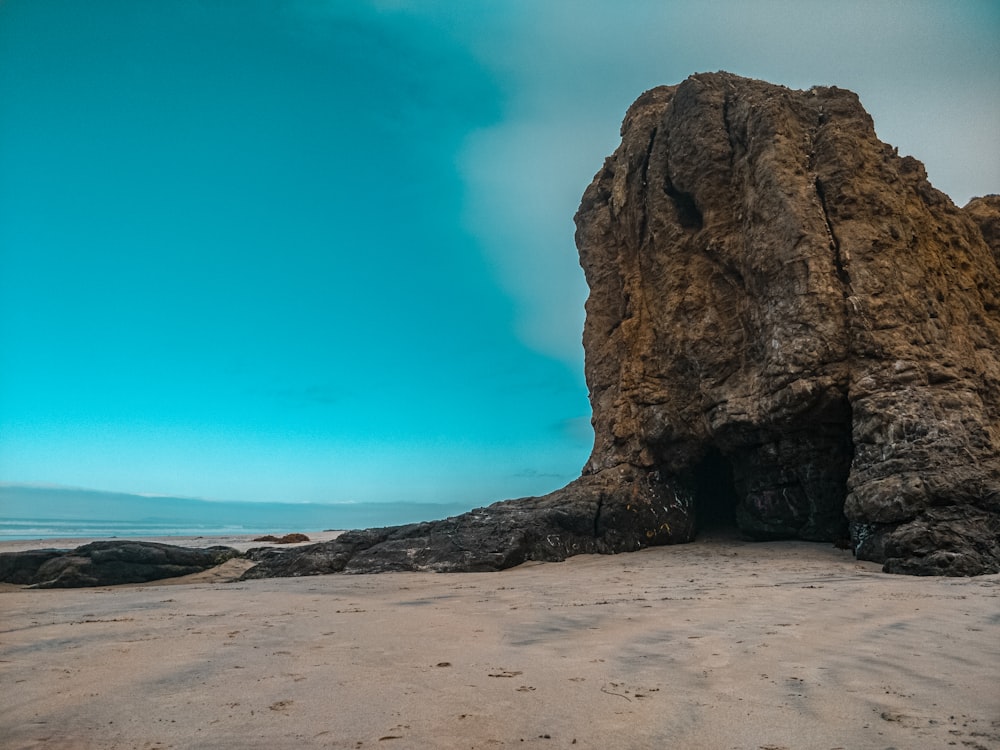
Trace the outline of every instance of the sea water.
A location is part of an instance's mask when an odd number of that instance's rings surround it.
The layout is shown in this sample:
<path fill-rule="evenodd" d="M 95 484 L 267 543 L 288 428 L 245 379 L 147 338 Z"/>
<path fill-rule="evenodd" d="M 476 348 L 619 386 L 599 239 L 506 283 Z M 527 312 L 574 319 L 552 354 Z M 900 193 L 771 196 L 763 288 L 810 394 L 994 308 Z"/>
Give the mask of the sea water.
<path fill-rule="evenodd" d="M 121 538 L 187 536 L 213 536 L 279 534 L 325 530 L 318 528 L 304 528 L 271 524 L 258 526 L 199 524 L 194 522 L 184 523 L 155 523 L 45 519 L 0 519 L 0 542 L 41 539 L 76 538 Z"/>
<path fill-rule="evenodd" d="M 469 510 L 470 506 L 459 503 L 366 502 L 362 503 L 296 503 L 207 501 L 189 498 L 151 497 L 98 491 L 0 484 L 0 541 L 58 538 L 85 538 L 285 534 L 391 526 L 443 518 Z"/>

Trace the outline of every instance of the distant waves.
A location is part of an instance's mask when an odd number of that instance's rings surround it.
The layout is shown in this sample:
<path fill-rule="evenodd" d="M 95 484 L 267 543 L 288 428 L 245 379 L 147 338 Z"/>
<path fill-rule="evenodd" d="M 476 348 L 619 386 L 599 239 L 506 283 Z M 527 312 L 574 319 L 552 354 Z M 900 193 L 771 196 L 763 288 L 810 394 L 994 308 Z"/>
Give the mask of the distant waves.
<path fill-rule="evenodd" d="M 202 524 L 150 523 L 38 519 L 0 520 L 0 542 L 37 539 L 80 538 L 115 538 L 181 536 L 243 535 L 281 532 L 286 533 L 294 529 L 270 525 L 263 527 L 250 527 L 238 525 L 221 526 Z"/>
<path fill-rule="evenodd" d="M 472 506 L 455 503 L 416 503 L 400 502 L 332 503 L 216 502 L 187 498 L 141 496 L 92 490 L 0 484 L 0 541 L 57 538 L 272 534 L 391 526 L 443 518 L 470 510 Z"/>

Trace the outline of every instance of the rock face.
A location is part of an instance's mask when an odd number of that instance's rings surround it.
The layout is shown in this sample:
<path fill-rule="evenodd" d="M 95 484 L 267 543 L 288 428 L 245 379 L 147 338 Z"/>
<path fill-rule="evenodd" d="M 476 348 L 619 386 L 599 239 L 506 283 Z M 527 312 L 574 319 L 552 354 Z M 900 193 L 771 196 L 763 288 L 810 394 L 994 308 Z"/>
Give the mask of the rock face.
<path fill-rule="evenodd" d="M 46 549 L 7 553 L 0 553 L 0 581 L 43 588 L 66 588 L 113 585 L 127 583 L 141 583 L 200 572 L 241 555 L 238 551 L 227 547 L 187 548 L 159 543 L 111 540 L 90 543 L 71 550 Z"/>
<path fill-rule="evenodd" d="M 798 91 L 720 73 L 695 75 L 681 84 L 646 91 L 629 110 L 622 125 L 622 143 L 587 188 L 576 218 L 579 255 L 590 287 L 584 339 L 596 445 L 580 479 L 546 497 L 501 503 L 444 521 L 348 534 L 323 545 L 262 554 L 247 578 L 337 571 L 498 569 L 529 560 L 558 560 L 579 552 L 616 552 L 691 540 L 701 529 L 730 524 L 752 538 L 850 542 L 859 558 L 882 562 L 891 573 L 967 575 L 1000 570 L 1000 197 L 977 198 L 963 211 L 930 185 L 921 164 L 881 142 L 855 94 L 835 87 Z"/>
<path fill-rule="evenodd" d="M 1000 195 L 990 195 L 971 200 L 965 207 L 964 211 L 979 227 L 987 244 L 990 248 L 998 265 L 1000 265 Z"/>
<path fill-rule="evenodd" d="M 921 164 L 877 140 L 871 119 L 851 92 L 826 87 L 800 92 L 717 73 L 645 93 L 624 119 L 622 144 L 587 190 L 577 220 L 581 259 L 591 288 L 584 341 L 597 441 L 585 474 L 627 467 L 639 474 L 658 473 L 668 491 L 683 494 L 696 515 L 712 511 L 703 478 L 732 472 L 720 488 L 741 530 L 753 537 L 831 540 L 850 531 L 859 557 L 885 561 L 890 571 L 963 573 L 999 569 L 996 527 L 1000 495 L 1000 269 L 982 231 L 1000 216 L 996 200 L 982 199 L 963 212 L 929 184 Z M 943 533 L 929 546 L 930 530 L 959 526 L 962 540 L 977 539 L 975 554 L 967 542 Z M 941 554 L 923 563 L 932 548 Z"/>

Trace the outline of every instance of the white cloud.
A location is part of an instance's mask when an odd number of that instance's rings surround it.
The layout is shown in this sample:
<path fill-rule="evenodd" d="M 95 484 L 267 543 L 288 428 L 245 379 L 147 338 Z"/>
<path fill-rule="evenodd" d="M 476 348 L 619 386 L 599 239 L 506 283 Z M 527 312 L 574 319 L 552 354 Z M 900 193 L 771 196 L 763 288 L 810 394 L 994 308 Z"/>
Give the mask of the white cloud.
<path fill-rule="evenodd" d="M 576 364 L 582 357 L 581 337 L 584 317 L 583 305 L 587 291 L 574 242 L 573 217 L 582 194 L 600 163 L 592 167 L 589 159 L 580 155 L 597 154 L 608 147 L 594 127 L 572 127 L 564 120 L 554 119 L 514 121 L 472 134 L 462 155 L 460 167 L 469 191 L 466 219 L 469 231 L 478 237 L 503 287 L 516 299 L 521 315 L 517 333 L 531 347 Z"/>

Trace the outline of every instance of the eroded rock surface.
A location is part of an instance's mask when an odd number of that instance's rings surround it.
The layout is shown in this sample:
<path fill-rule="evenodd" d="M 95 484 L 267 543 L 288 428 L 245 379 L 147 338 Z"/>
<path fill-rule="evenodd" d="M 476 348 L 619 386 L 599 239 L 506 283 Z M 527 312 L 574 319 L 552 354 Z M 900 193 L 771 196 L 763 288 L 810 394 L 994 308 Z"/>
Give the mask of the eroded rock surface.
<path fill-rule="evenodd" d="M 964 212 L 974 221 L 981 230 L 984 240 L 990 248 L 998 265 L 1000 265 L 1000 195 L 989 195 L 971 200 L 964 208 Z"/>
<path fill-rule="evenodd" d="M 237 550 L 228 547 L 188 548 L 160 543 L 112 540 L 88 543 L 72 550 L 50 549 L 0 553 L 0 582 L 35 586 L 39 588 L 69 588 L 146 582 L 196 573 L 217 566 L 230 559 L 241 556 Z"/>
<path fill-rule="evenodd" d="M 653 504 L 636 483 L 631 486 L 637 501 L 622 503 L 621 477 L 618 470 L 591 477 L 584 477 L 547 496 L 500 502 L 448 519 L 395 527 L 345 532 L 332 541 L 286 550 L 267 548 L 250 549 L 245 555 L 259 564 L 245 573 L 244 578 L 305 575 L 340 572 L 361 573 L 414 570 L 447 572 L 502 570 L 528 561 L 561 561 L 572 555 L 584 553 L 610 553 L 640 549 L 691 523 L 689 513 L 673 498 L 660 498 Z"/>
<path fill-rule="evenodd" d="M 622 127 L 622 142 L 586 190 L 576 219 L 579 254 L 590 287 L 584 341 L 596 444 L 580 479 L 548 496 L 498 504 L 444 521 L 346 534 L 334 541 L 289 552 L 262 552 L 248 577 L 341 571 L 498 569 L 529 560 L 557 560 L 578 552 L 620 552 L 648 545 L 690 541 L 703 526 L 733 523 L 748 537 L 840 541 L 849 537 L 859 558 L 880 561 L 891 572 L 965 575 L 1000 571 L 1000 244 L 1000 197 L 977 198 L 963 211 L 930 185 L 922 164 L 881 142 L 855 94 L 835 87 L 797 91 L 721 73 L 695 75 L 679 85 L 648 90 L 629 109 Z"/>
<path fill-rule="evenodd" d="M 940 506 L 974 508 L 989 517 L 1000 511 L 1000 270 L 982 232 L 1000 213 L 995 201 L 980 199 L 963 212 L 929 184 L 921 164 L 877 140 L 871 120 L 852 92 L 827 87 L 801 92 L 723 74 L 695 76 L 679 86 L 650 90 L 637 101 L 624 120 L 622 145 L 587 190 L 577 220 L 581 259 L 591 287 L 585 336 L 597 444 L 586 472 L 623 464 L 682 478 L 714 450 L 731 466 L 738 527 L 751 536 L 830 540 L 850 529 L 860 557 L 890 562 L 889 569 L 921 572 L 919 561 L 899 562 L 913 547 L 884 538 L 923 519 L 931 529 L 952 523 L 930 512 Z M 996 556 L 965 567 L 957 548 L 956 571 L 998 569 Z"/>

